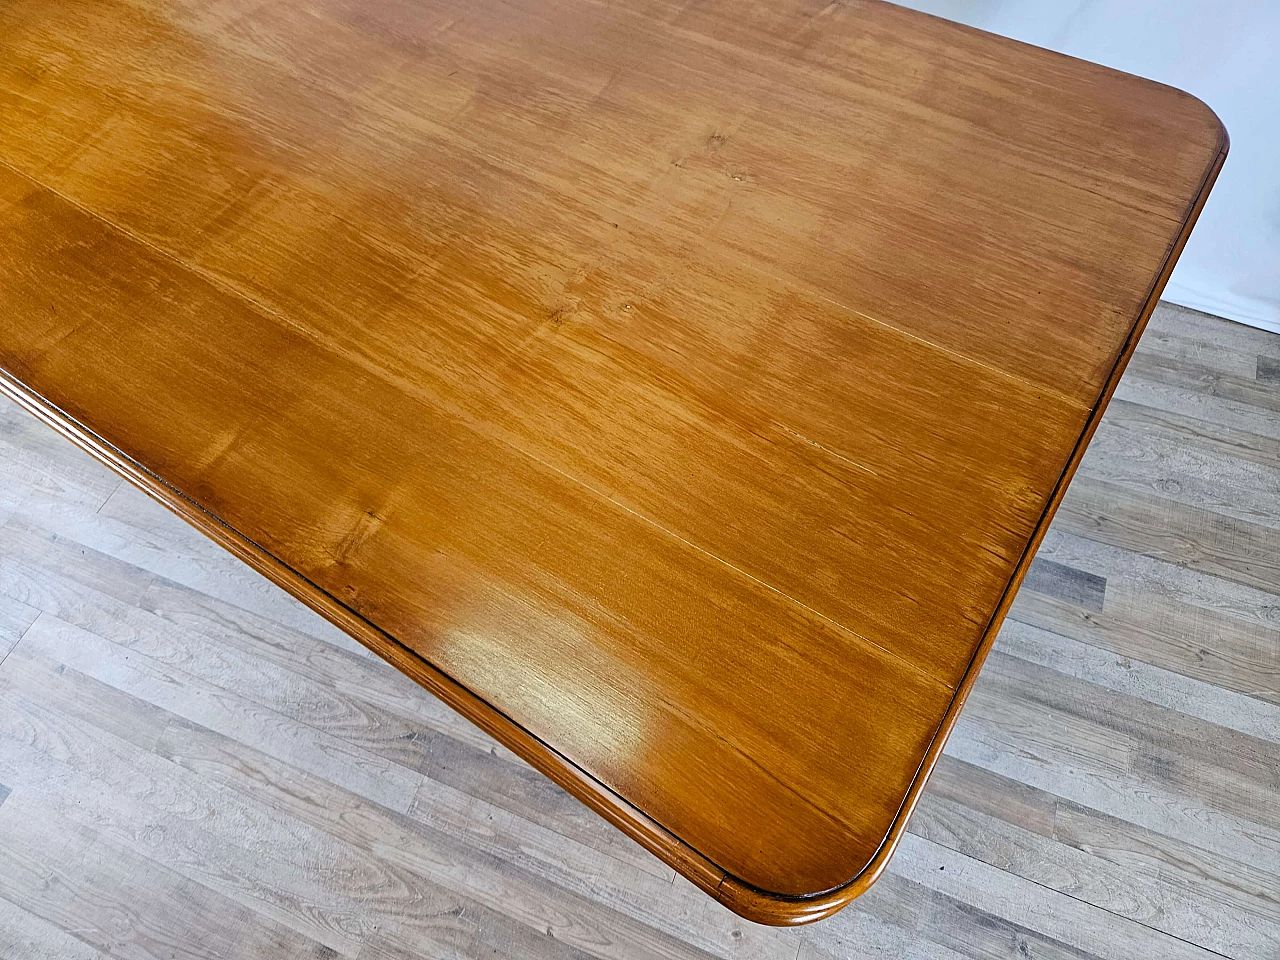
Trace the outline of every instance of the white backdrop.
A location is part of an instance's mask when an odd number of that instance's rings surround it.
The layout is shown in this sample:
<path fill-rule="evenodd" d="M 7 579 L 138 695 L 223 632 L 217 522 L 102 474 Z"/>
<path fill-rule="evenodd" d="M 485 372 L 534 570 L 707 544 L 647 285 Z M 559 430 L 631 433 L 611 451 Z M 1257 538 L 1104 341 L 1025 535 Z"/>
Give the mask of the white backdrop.
<path fill-rule="evenodd" d="M 1228 130 L 1232 145 L 1225 165 L 1163 296 L 1166 300 L 1280 332 L 1280 0 L 930 0 L 897 0 L 904 5 L 1166 83 L 1196 95 L 1214 109 Z"/>

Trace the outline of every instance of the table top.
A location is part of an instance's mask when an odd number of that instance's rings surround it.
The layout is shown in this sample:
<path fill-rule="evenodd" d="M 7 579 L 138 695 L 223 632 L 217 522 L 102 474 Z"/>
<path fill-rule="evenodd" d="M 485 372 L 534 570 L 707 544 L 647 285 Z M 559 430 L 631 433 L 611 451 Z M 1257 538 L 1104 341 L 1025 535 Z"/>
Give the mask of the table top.
<path fill-rule="evenodd" d="M 880 3 L 548 0 L 56 0 L 15 0 L 0 7 L 0 359 L 2 389 L 432 690 L 735 911 L 766 923 L 821 918 L 867 888 L 891 854 L 1027 565 L 1226 154 L 1226 133 L 1203 103 L 1169 88 Z"/>

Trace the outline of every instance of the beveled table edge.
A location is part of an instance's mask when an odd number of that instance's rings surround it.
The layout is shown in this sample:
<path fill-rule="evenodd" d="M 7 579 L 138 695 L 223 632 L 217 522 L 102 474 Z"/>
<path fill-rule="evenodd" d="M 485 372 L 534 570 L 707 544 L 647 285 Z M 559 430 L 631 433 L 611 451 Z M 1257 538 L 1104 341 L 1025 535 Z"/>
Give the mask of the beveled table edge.
<path fill-rule="evenodd" d="M 776 926 L 807 924 L 831 916 L 863 893 L 884 873 L 999 631 L 1004 618 L 1142 334 L 1226 158 L 1230 140 L 1220 120 L 1205 106 L 1219 128 L 1219 146 L 1156 277 L 1058 482 L 886 834 L 872 858 L 848 881 L 827 891 L 806 895 L 787 895 L 761 889 L 730 874 L 510 718 L 224 522 L 0 368 L 0 392 L 97 459 L 428 690 L 729 909 L 749 921 Z"/>

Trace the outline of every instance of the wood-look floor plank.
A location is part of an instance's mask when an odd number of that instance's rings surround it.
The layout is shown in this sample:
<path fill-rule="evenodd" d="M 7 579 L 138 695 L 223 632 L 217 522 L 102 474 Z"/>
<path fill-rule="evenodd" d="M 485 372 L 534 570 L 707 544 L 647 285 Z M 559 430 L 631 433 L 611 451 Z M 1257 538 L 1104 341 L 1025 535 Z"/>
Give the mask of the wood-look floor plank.
<path fill-rule="evenodd" d="M 421 774 L 312 725 L 298 721 L 229 690 L 202 681 L 194 675 L 48 616 L 27 633 L 23 650 L 75 666 L 75 670 L 189 721 L 217 730 L 234 730 L 237 736 L 266 753 L 283 758 L 380 805 L 403 812 L 409 808 L 421 782 Z"/>
<path fill-rule="evenodd" d="M 199 784 L 162 758 L 75 715 L 78 705 L 59 701 L 70 691 L 45 681 L 35 694 L 40 675 L 56 674 L 57 665 L 38 659 L 10 658 L 0 732 L 0 763 L 14 784 L 14 796 L 38 805 L 50 819 L 92 830 L 112 846 L 133 847 L 142 855 L 167 867 L 164 873 L 210 889 L 242 907 L 246 916 L 259 915 L 345 956 L 353 956 L 361 945 L 366 919 L 353 905 L 351 892 L 331 889 L 324 881 L 325 870 L 346 867 L 335 841 L 318 831 L 307 831 L 273 817 L 270 811 L 247 804 L 212 784 Z M 353 870 L 347 874 L 352 886 L 362 886 L 372 878 Z M 16 693 L 12 681 L 34 690 L 31 697 Z"/>
<path fill-rule="evenodd" d="M 348 842 L 419 870 L 429 864 L 445 885 L 475 899 L 475 886 L 457 887 L 458 880 L 441 871 L 441 849 L 466 848 L 488 861 L 511 865 L 514 876 L 542 878 L 548 891 L 565 891 L 566 905 L 581 897 L 610 904 L 625 925 L 632 917 L 660 930 L 681 931 L 693 946 L 714 952 L 727 946 L 747 948 L 751 956 L 786 958 L 792 947 L 775 948 L 787 934 L 743 923 L 721 909 L 708 905 L 691 885 L 671 875 L 659 876 L 652 868 L 640 869 L 566 838 L 561 838 L 479 799 L 469 797 L 443 784 L 424 784 L 423 795 L 437 801 L 428 821 L 425 815 L 398 816 L 392 811 L 374 808 L 352 794 L 229 739 L 198 728 L 179 723 L 168 730 L 157 750 L 173 761 L 242 792 L 281 812 L 323 828 Z M 323 804 L 301 804 L 293 794 L 299 784 L 323 793 Z M 677 921 L 691 915 L 700 919 L 695 937 Z M 593 953 L 602 949 L 590 936 L 578 944 Z M 474 820 L 468 823 L 458 817 L 458 807 L 469 806 Z M 573 934 L 551 923 L 559 938 Z"/>
<path fill-rule="evenodd" d="M 58 499 L 34 490 L 13 512 L 16 519 L 50 537 L 110 556 L 130 568 L 164 577 L 200 593 L 211 595 L 297 629 L 334 639 L 342 634 L 308 608 L 287 601 L 268 580 L 239 562 L 208 540 L 191 540 L 185 530 L 176 533 L 153 524 L 143 528 L 114 519 L 118 502 L 133 503 L 146 496 L 127 484 L 113 492 L 101 506 L 93 511 L 66 509 Z M 354 650 L 360 646 L 349 638 L 337 641 Z M 150 511 L 168 511 L 151 501 Z M 121 489 L 131 492 L 122 496 Z"/>
<path fill-rule="evenodd" d="M 1152 353 L 1145 353 L 1140 358 L 1135 356 L 1134 372 L 1136 377 L 1168 386 L 1194 389 L 1198 392 L 1249 406 L 1263 412 L 1280 412 L 1280 399 L 1275 396 L 1273 385 L 1257 378 L 1255 368 L 1254 376 L 1237 376 L 1219 371 L 1213 367 Z"/>
<path fill-rule="evenodd" d="M 1062 894 L 912 833 L 904 843 L 896 873 L 968 906 L 1018 926 L 1062 946 L 1074 954 L 1108 960 L 1144 956 L 1206 960 L 1214 956 L 1211 951 L 1143 925 L 1127 922 L 1124 918 L 1085 899 Z"/>
<path fill-rule="evenodd" d="M 1124 694 L 1218 726 L 1280 744 L 1280 707 L 1263 699 L 1250 696 L 1076 640 L 1011 618 L 1002 629 L 1000 651 L 1105 689 Z"/>
<path fill-rule="evenodd" d="M 1157 441 L 1173 441 L 1190 454 L 1209 453 L 1245 461 L 1272 469 L 1280 459 L 1280 439 L 1257 433 L 1238 427 L 1228 430 L 1215 429 L 1213 421 L 1117 398 L 1109 405 L 1104 425 L 1109 429 L 1126 431 L 1130 436 L 1142 436 Z M 1125 387 L 1136 383 L 1136 379 L 1122 382 Z"/>
<path fill-rule="evenodd" d="M 1273 703 L 1280 703 L 1280 596 L 1098 542 L 1051 531 L 1040 553 L 1107 576 L 1111 588 L 1104 612 L 1089 611 L 1029 591 L 1016 599 L 1011 616 L 1119 653 Z"/>
<path fill-rule="evenodd" d="M 100 465 L 87 454 L 65 445 L 59 438 L 11 403 L 6 403 L 0 416 L 0 479 L 4 481 L 5 499 L 13 501 L 30 488 L 47 491 L 64 503 L 78 503 L 97 510 L 121 484 L 120 479 L 102 470 Z"/>
<path fill-rule="evenodd" d="M 5 596 L 0 596 L 0 663 L 40 614 L 39 610 L 18 600 Z"/>
<path fill-rule="evenodd" d="M 1273 590 L 1280 577 L 1280 530 L 1253 524 L 1202 508 L 1187 506 L 1150 493 L 1133 493 L 1120 486 L 1085 475 L 1077 477 L 1056 515 L 1059 529 L 1140 554 L 1166 560 L 1189 569 L 1209 574 L 1264 591 Z"/>
<path fill-rule="evenodd" d="M 1207 891 L 1184 876 L 1174 878 L 1155 860 L 1142 863 L 1135 858 L 1109 858 L 1106 853 L 1066 845 L 1050 831 L 1047 836 L 1015 825 L 999 815 L 974 810 L 964 797 L 928 797 L 913 820 L 912 833 L 1053 890 L 1227 956 L 1261 956 L 1280 939 L 1280 927 L 1275 918 L 1218 898 L 1226 888 L 1222 878 Z"/>
<path fill-rule="evenodd" d="M 493 742 L 389 666 L 308 633 L 300 632 L 256 613 L 152 575 L 100 552 L 51 541 L 38 530 L 13 525 L 3 529 L 5 540 L 13 548 L 14 558 L 1 558 L 0 594 L 118 643 L 183 643 L 207 657 L 253 657 L 255 663 L 283 669 L 299 683 L 312 682 L 328 688 L 334 696 L 353 701 L 350 711 L 368 711 L 381 717 L 390 737 L 441 731 L 489 751 Z M 312 725 L 322 724 L 323 716 L 310 715 Z M 498 750 L 505 759 L 513 759 L 508 751 Z"/>
<path fill-rule="evenodd" d="M 637 921 L 620 911 L 600 910 L 591 901 L 550 883 L 537 884 L 525 871 L 480 850 L 466 847 L 422 822 L 370 804 L 340 788 L 236 742 L 184 724 L 174 724 L 157 749 L 173 763 L 245 795 L 279 815 L 324 831 L 351 850 L 370 851 L 380 863 L 400 868 L 475 902 L 599 957 L 703 957 L 704 952 Z M 640 894 L 651 880 L 632 870 L 631 879 Z"/>
<path fill-rule="evenodd" d="M 551 960 L 592 960 L 592 956 L 546 935 L 538 936 L 535 932 L 477 904 L 454 904 L 433 912 L 425 912 L 421 918 L 404 923 L 386 921 L 377 934 L 364 945 L 356 960 L 521 960 L 529 956 L 543 956 Z"/>
<path fill-rule="evenodd" d="M 0 559 L 27 568 L 37 566 L 58 571 L 67 597 L 74 598 L 77 587 L 110 597 L 116 602 L 130 606 L 137 604 L 152 582 L 154 575 L 147 571 L 109 557 L 33 524 L 24 516 L 16 515 L 2 527 L 7 549 Z M 26 582 L 6 579 L 6 593 L 16 599 L 29 598 L 29 605 L 41 607 L 38 598 L 46 594 L 41 586 L 34 587 L 35 593 L 27 592 L 41 581 L 38 577 Z"/>
<path fill-rule="evenodd" d="M 1200 847 L 1223 851 L 1264 872 L 1278 871 L 1276 853 L 1280 848 L 1280 834 L 1239 815 L 1211 809 L 1194 797 L 1180 793 L 1175 785 L 1158 784 L 1149 774 L 1130 770 L 1128 745 L 1101 739 L 1087 745 L 1064 745 L 1043 727 L 1046 712 L 1021 709 L 980 697 L 948 744 L 951 755 L 1005 776 L 1018 779 L 1086 806 L 1156 831 L 1183 837 Z M 1048 721 L 1056 727 L 1060 719 L 1054 714 Z"/>
<path fill-rule="evenodd" d="M 999 956 L 1000 932 L 988 937 L 987 931 L 999 925 L 995 918 L 983 918 L 983 930 L 975 939 L 981 944 L 977 951 L 947 936 L 935 922 L 938 894 L 904 879 L 890 871 L 874 888 L 843 912 L 818 935 L 801 934 L 798 957 L 804 960 L 841 960 L 886 957 L 902 958 L 906 960 L 966 960 L 975 956 Z M 952 946 L 944 945 L 950 939 Z"/>
<path fill-rule="evenodd" d="M 298 788 L 325 783 L 328 802 L 315 813 L 332 829 L 327 833 L 315 830 L 283 803 L 262 803 L 263 794 L 250 797 L 222 786 L 218 776 L 199 778 L 186 767 L 197 764 L 189 745 L 218 736 L 170 717 L 167 735 L 157 754 L 128 751 L 75 716 L 79 703 L 34 703 L 15 696 L 9 706 L 37 731 L 24 759 L 32 777 L 23 787 L 72 822 L 91 824 L 121 843 L 129 839 L 128 827 L 119 816 L 121 802 L 132 804 L 148 823 L 147 853 L 188 877 L 324 942 L 343 955 L 353 955 L 372 931 L 407 942 L 417 936 L 465 947 L 468 929 L 477 949 L 462 956 L 483 956 L 489 938 L 514 940 L 518 949 L 556 957 L 556 938 L 580 944 L 601 958 L 694 958 L 701 955 L 653 933 L 646 950 L 641 937 L 616 938 L 620 917 L 599 927 L 590 904 L 569 896 L 541 914 L 542 928 L 528 922 L 530 908 L 516 921 L 492 910 L 495 901 L 510 915 L 520 889 L 519 871 L 478 877 L 474 860 L 460 884 L 481 898 L 460 896 L 423 877 L 421 866 L 446 874 L 458 851 L 432 831 L 437 841 L 405 831 L 403 820 L 335 787 L 263 755 L 238 760 L 237 769 L 272 773 L 274 783 L 290 785 L 276 797 Z M 25 690 L 39 689 L 32 673 L 54 663 L 39 650 L 20 656 L 16 670 Z M 362 809 L 371 828 L 359 834 L 334 828 L 333 817 L 360 822 Z M 21 762 L 23 745 L 1 740 L 0 764 Z M 368 915 L 356 918 L 348 909 L 356 896 L 367 902 Z M 156 773 L 177 762 L 183 772 L 166 778 Z M 38 745 L 56 739 L 52 754 Z M 95 682 L 80 680 L 81 695 Z M 0 728 L 11 742 L 15 727 Z M 212 795 L 198 797 L 200 782 Z M 60 668 L 63 675 L 79 673 L 71 668 Z M 331 881 L 343 878 L 341 892 Z"/>
<path fill-rule="evenodd" d="M 256 960 L 296 957 L 300 960 L 334 960 L 344 955 L 298 934 L 141 854 L 136 844 L 108 840 L 90 826 L 61 819 L 57 811 L 19 793 L 0 809 L 0 898 L 106 955 L 121 960 L 152 960 L 162 957 L 185 960 L 220 960 L 232 956 Z M 60 941 L 43 935 L 39 946 Z"/>
<path fill-rule="evenodd" d="M 108 955 L 66 931 L 57 924 L 37 916 L 5 899 L 0 898 L 0 956 L 8 958 L 33 958 L 56 957 L 60 960 L 108 960 Z"/>
<path fill-rule="evenodd" d="M 1280 510 L 1274 488 L 1280 433 L 1257 358 L 1280 358 L 1280 338 L 1162 306 L 1106 420 L 1032 571 L 888 875 L 838 916 L 799 931 L 757 928 L 734 917 L 405 678 L 219 553 L 171 516 L 6 403 L 0 405 L 0 785 L 0 946 L 0 957 L 249 957 L 562 960 L 847 960 L 888 956 L 919 960 L 1086 960 L 1138 956 L 1277 960 L 1280 945 L 1280 574 L 1272 561 Z"/>
<path fill-rule="evenodd" d="M 1106 861 L 1110 867 L 1146 878 L 1155 877 L 1172 892 L 1193 898 L 1196 916 L 1167 917 L 1168 922 L 1196 922 L 1199 915 L 1206 914 L 1223 918 L 1222 933 L 1232 937 L 1229 919 L 1231 913 L 1246 926 L 1280 924 L 1280 889 L 1276 885 L 1274 872 L 1253 869 L 1237 860 L 1164 833 L 1157 832 L 948 756 L 939 769 L 930 802 L 950 802 L 967 808 L 969 816 L 988 816 L 1002 828 L 1060 843 L 1074 851 Z M 1027 868 L 1051 872 L 1058 857 L 1046 861 L 1032 860 Z M 974 844 L 979 834 L 955 834 L 957 843 Z"/>
<path fill-rule="evenodd" d="M 1156 410 L 1219 426 L 1205 430 L 1209 435 L 1221 437 L 1226 431 L 1221 430 L 1221 424 L 1232 423 L 1232 430 L 1272 439 L 1280 439 L 1280 421 L 1273 410 L 1257 406 L 1247 400 L 1223 396 L 1190 378 L 1183 380 L 1168 376 L 1162 367 L 1152 372 L 1131 366 L 1118 386 L 1114 397 Z"/>
<path fill-rule="evenodd" d="M 1131 775 L 1196 798 L 1207 807 L 1247 819 L 1276 831 L 1275 836 L 1280 839 L 1280 807 L 1273 802 L 1280 789 L 1280 744 L 1243 734 L 1137 698 L 1129 697 L 997 651 L 993 655 L 995 670 L 982 695 L 1008 709 L 1028 714 L 1050 712 L 1083 756 L 1104 760 L 1121 759 Z M 1125 746 L 1122 754 L 1109 748 L 1116 743 Z"/>
<path fill-rule="evenodd" d="M 1172 503 L 1210 511 L 1248 523 L 1273 528 L 1278 522 L 1273 505 L 1280 496 L 1280 461 L 1240 457 L 1197 448 L 1178 438 L 1162 436 L 1145 422 L 1128 423 L 1118 419 L 1105 421 L 1098 430 L 1078 474 L 1142 496 L 1157 496 Z"/>
<path fill-rule="evenodd" d="M 168 621 L 139 608 L 112 602 L 111 598 L 81 590 L 71 593 L 80 603 L 59 602 L 69 595 L 64 581 L 44 567 L 7 562 L 11 580 L 30 585 L 25 595 L 30 599 L 43 586 L 42 609 L 59 620 L 98 635 L 141 657 L 133 662 L 172 670 L 209 690 L 223 690 L 291 720 L 316 729 L 409 770 L 418 771 L 426 764 L 429 727 L 355 698 L 259 655 L 244 651 L 243 646 L 218 642 L 221 637 L 189 628 L 178 633 Z M 40 637 L 35 637 L 32 644 L 40 646 Z M 277 659 L 286 659 L 277 649 Z"/>
<path fill-rule="evenodd" d="M 1267 331 L 1239 324 L 1224 326 L 1213 317 L 1190 309 L 1171 304 L 1164 304 L 1159 315 L 1154 317 L 1143 337 L 1143 353 L 1178 360 L 1184 360 L 1194 366 L 1245 379 L 1255 378 L 1258 358 L 1280 359 L 1280 342 Z"/>

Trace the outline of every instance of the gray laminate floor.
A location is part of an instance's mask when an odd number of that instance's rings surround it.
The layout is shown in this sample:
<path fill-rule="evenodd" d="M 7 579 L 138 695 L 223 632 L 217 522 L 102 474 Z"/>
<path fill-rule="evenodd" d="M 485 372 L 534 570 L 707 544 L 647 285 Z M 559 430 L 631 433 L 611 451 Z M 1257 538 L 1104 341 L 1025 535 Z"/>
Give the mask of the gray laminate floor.
<path fill-rule="evenodd" d="M 739 957 L 760 960 L 849 957 L 972 958 L 1280 958 L 1280 337 L 1163 306 L 1134 359 L 887 876 L 841 915 L 812 927 L 780 931 L 742 923 L 380 662 L 7 402 L 0 403 L 0 953 L 5 958 L 643 958 Z"/>

